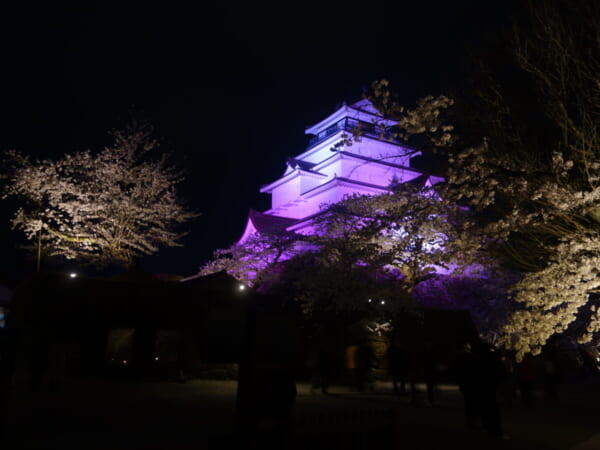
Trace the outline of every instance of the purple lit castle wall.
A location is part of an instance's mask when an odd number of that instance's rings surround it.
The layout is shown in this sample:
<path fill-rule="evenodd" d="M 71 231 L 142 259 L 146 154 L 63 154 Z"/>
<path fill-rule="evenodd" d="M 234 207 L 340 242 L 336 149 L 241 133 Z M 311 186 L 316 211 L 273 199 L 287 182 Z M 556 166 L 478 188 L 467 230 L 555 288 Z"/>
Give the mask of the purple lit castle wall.
<path fill-rule="evenodd" d="M 388 191 L 390 183 L 394 180 L 401 183 L 424 177 L 423 182 L 429 185 L 441 182 L 441 178 L 426 175 L 410 166 L 410 158 L 419 154 L 413 150 L 402 146 L 396 141 L 387 137 L 385 129 L 394 125 L 394 121 L 383 118 L 368 100 L 364 99 L 351 105 L 344 105 L 328 117 L 316 124 L 306 128 L 306 134 L 313 136 L 304 152 L 287 160 L 287 166 L 282 177 L 262 187 L 261 192 L 271 194 L 272 202 L 271 209 L 263 212 L 251 211 L 245 231 L 239 243 L 243 244 L 252 233 L 278 228 L 282 228 L 302 234 L 312 234 L 311 217 L 320 211 L 323 205 L 335 203 L 352 194 L 377 195 Z M 358 127 L 362 132 L 360 140 L 349 145 L 344 143 L 344 135 L 348 135 Z M 380 129 L 373 124 L 384 125 L 383 137 Z"/>

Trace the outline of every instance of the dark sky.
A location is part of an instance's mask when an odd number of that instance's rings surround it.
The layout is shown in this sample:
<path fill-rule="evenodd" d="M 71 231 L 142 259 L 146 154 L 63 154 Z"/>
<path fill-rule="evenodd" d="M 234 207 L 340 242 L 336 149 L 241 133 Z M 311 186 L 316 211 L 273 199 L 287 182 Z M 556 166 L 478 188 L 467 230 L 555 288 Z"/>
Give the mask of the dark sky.
<path fill-rule="evenodd" d="M 191 224 L 183 248 L 165 249 L 159 255 L 143 260 L 146 270 L 191 275 L 217 248 L 227 246 L 241 236 L 249 207 L 261 210 L 269 208 L 269 196 L 258 193 L 260 186 L 282 175 L 287 157 L 300 153 L 307 142 L 303 129 L 334 111 L 339 102 L 357 100 L 374 79 L 389 78 L 402 99 L 408 103 L 422 95 L 444 93 L 461 84 L 469 63 L 469 53 L 481 48 L 503 28 L 514 9 L 507 1 L 402 2 L 366 2 L 354 7 L 351 2 L 279 2 L 262 6 L 254 2 L 220 2 L 224 5 L 181 6 L 174 2 L 124 2 L 118 5 L 90 2 L 46 2 L 41 6 L 28 2 L 1 3 L 0 10 L 0 47 L 2 62 L 0 73 L 0 150 L 13 148 L 39 156 L 51 156 L 89 148 L 99 149 L 108 142 L 107 130 L 124 125 L 132 111 L 136 117 L 149 121 L 176 163 L 187 169 L 187 180 L 181 188 L 182 195 L 202 216 Z M 10 213 L 7 203 L 1 205 L 2 272 L 34 264 L 22 260 L 22 253 L 13 250 L 19 235 L 6 225 Z"/>

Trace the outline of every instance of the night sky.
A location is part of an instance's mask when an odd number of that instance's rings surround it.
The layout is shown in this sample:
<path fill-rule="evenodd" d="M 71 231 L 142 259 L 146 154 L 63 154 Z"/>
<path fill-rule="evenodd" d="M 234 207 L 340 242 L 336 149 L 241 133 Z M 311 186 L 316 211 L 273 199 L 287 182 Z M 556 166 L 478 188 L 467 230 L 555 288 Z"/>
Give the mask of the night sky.
<path fill-rule="evenodd" d="M 38 7 L 28 1 L 0 5 L 1 92 L 0 103 L 0 150 L 12 148 L 44 158 L 85 149 L 98 149 L 109 143 L 108 130 L 122 126 L 131 116 L 151 122 L 162 142 L 162 149 L 173 153 L 173 162 L 187 170 L 187 179 L 180 193 L 201 216 L 190 227 L 182 248 L 166 249 L 142 262 L 147 271 L 193 275 L 217 248 L 229 246 L 242 235 L 249 207 L 261 210 L 269 208 L 269 195 L 259 193 L 259 187 L 283 175 L 286 159 L 303 151 L 307 141 L 304 129 L 334 111 L 341 101 L 354 102 L 375 78 L 388 78 L 406 104 L 425 94 L 440 94 L 463 88 L 473 52 L 477 53 L 508 24 L 508 16 L 519 12 L 508 1 L 401 2 L 379 3 L 370 0 L 357 7 L 348 2 L 280 2 L 262 6 L 254 2 L 222 2 L 222 7 L 195 1 L 196 6 L 126 2 L 113 6 L 106 2 L 82 2 L 72 5 L 62 2 L 48 2 Z M 0 204 L 1 276 L 34 268 L 15 247 L 22 237 L 8 227 L 9 204 Z"/>

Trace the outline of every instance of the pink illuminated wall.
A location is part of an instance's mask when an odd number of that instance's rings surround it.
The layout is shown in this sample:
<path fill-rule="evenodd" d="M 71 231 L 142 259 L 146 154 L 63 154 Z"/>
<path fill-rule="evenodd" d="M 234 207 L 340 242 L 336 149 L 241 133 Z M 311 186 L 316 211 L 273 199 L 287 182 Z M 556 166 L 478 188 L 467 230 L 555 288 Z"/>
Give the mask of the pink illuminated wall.
<path fill-rule="evenodd" d="M 362 100 L 352 105 L 345 105 L 320 122 L 307 128 L 306 133 L 315 137 L 304 152 L 289 160 L 282 177 L 262 187 L 260 191 L 271 195 L 271 208 L 263 213 L 267 216 L 295 219 L 295 223 L 287 227 L 288 230 L 304 234 L 311 233 L 310 217 L 321 210 L 324 205 L 340 201 L 347 195 L 355 194 L 374 195 L 386 192 L 393 179 L 404 183 L 422 175 L 420 171 L 410 167 L 410 158 L 419 154 L 412 149 L 405 148 L 398 143 L 380 139 L 379 129 L 374 129 L 373 124 L 377 123 L 392 126 L 395 122 L 382 118 L 367 100 Z M 348 145 L 340 145 L 344 135 L 349 135 L 349 130 L 357 125 L 364 131 L 359 141 Z M 259 230 L 250 219 L 240 243 L 244 242 L 250 234 Z M 442 180 L 432 177 L 426 182 L 435 183 Z"/>

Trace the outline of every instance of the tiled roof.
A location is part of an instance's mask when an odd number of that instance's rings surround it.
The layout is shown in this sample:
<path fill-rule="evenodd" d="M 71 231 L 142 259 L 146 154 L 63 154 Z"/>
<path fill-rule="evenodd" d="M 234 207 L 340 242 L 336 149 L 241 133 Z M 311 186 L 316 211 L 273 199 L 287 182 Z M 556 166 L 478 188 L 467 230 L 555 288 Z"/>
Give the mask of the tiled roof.
<path fill-rule="evenodd" d="M 316 165 L 315 163 L 311 163 L 306 161 L 294 158 L 288 158 L 287 163 L 290 167 L 295 168 L 293 169 L 298 168 L 305 171 L 312 171 L 311 169 Z"/>
<path fill-rule="evenodd" d="M 407 181 L 408 184 L 412 184 L 420 187 L 425 186 L 426 183 L 429 179 L 430 175 L 426 174 L 422 174 L 417 177 Z"/>
<path fill-rule="evenodd" d="M 282 231 L 284 230 L 298 221 L 298 219 L 289 218 L 271 215 L 262 213 L 255 210 L 251 209 L 249 213 L 249 217 L 257 231 L 265 233 Z"/>

